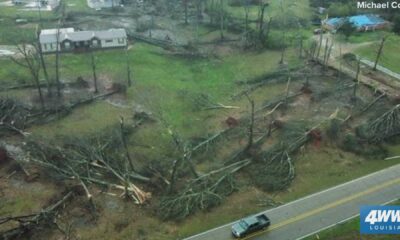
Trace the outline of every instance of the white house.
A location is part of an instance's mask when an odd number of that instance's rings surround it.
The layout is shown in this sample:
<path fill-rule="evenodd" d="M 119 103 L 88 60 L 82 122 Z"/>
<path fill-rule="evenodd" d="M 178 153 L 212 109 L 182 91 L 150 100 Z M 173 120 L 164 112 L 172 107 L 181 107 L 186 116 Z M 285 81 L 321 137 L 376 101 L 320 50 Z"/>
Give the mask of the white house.
<path fill-rule="evenodd" d="M 39 39 L 40 41 L 42 52 L 47 53 L 53 53 L 57 51 L 57 43 L 58 45 L 58 50 L 62 52 L 75 51 L 83 51 L 91 49 L 112 48 L 121 48 L 127 46 L 127 35 L 125 29 L 112 29 L 101 31 L 76 31 L 72 28 L 62 28 L 60 29 L 46 29 L 41 31 Z"/>

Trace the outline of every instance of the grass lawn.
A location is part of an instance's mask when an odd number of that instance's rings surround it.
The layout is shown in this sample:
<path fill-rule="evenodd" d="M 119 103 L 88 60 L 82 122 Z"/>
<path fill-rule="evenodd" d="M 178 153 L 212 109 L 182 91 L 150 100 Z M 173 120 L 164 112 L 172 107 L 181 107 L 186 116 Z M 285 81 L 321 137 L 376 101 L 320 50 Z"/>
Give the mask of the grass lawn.
<path fill-rule="evenodd" d="M 400 47 L 399 43 L 400 39 L 400 36 L 393 34 L 389 34 L 383 48 L 383 53 L 380 59 L 379 64 L 395 72 L 400 73 L 400 64 L 399 66 L 400 58 Z M 380 42 L 379 41 L 371 46 L 366 47 L 362 47 L 356 50 L 356 53 L 363 57 L 373 61 L 375 60 L 379 47 Z"/>
<path fill-rule="evenodd" d="M 230 105 L 230 97 L 239 90 L 235 81 L 249 79 L 277 69 L 281 52 L 275 51 L 249 52 L 231 55 L 218 59 L 185 59 L 172 57 L 162 49 L 145 44 L 138 43 L 128 51 L 133 72 L 134 86 L 127 91 L 127 102 L 140 102 L 153 112 L 163 109 L 163 117 L 186 137 L 201 134 L 212 126 L 198 124 L 211 113 L 204 112 L 194 113 L 193 109 L 194 105 L 193 99 L 201 94 L 206 94 L 215 101 Z M 126 83 L 126 76 L 125 53 L 121 50 L 96 51 L 97 74 L 101 81 L 110 81 Z M 88 81 L 92 82 L 92 73 L 89 54 L 63 54 L 60 61 L 61 67 L 60 71 L 62 80 L 66 82 L 74 82 L 79 75 Z M 0 60 L 1 65 L 8 66 L 0 69 L 0 81 L 5 85 L 14 85 L 25 81 L 30 78 L 26 69 L 22 68 L 9 60 Z M 63 123 L 64 127 L 60 128 L 58 124 L 51 124 L 45 127 L 51 133 L 52 126 L 61 132 L 71 133 L 68 127 L 74 124 Z M 294 64 L 299 64 L 296 51 L 290 49 L 287 53 L 287 62 Z M 53 69 L 54 61 L 54 55 L 46 55 L 46 61 L 49 69 Z M 109 109 L 100 107 L 93 111 L 88 107 L 89 112 L 98 110 L 106 115 Z M 54 71 L 49 71 L 50 78 L 54 78 Z M 84 122 L 90 121 L 90 117 L 80 119 Z M 191 128 L 194 124 L 200 128 Z M 132 111 L 124 109 L 120 111 Z"/>
<path fill-rule="evenodd" d="M 340 41 L 341 42 L 356 43 L 354 44 L 360 43 L 371 42 L 380 41 L 384 35 L 390 34 L 386 31 L 375 31 L 373 32 L 357 32 L 353 34 L 346 40 L 344 35 L 340 33 L 336 34 L 336 40 Z"/>
<path fill-rule="evenodd" d="M 230 97 L 242 89 L 235 83 L 239 80 L 250 79 L 277 69 L 281 53 L 277 51 L 242 52 L 238 51 L 220 58 L 202 59 L 191 59 L 172 56 L 161 48 L 137 42 L 128 52 L 133 73 L 134 85 L 127 90 L 125 101 L 129 108 L 116 107 L 105 101 L 100 101 L 74 109 L 70 115 L 58 121 L 28 129 L 33 135 L 51 137 L 58 135 L 68 135 L 79 136 L 93 134 L 118 123 L 120 116 L 129 119 L 133 113 L 132 106 L 142 105 L 157 116 L 162 115 L 183 138 L 203 137 L 221 127 L 221 121 L 233 113 L 228 110 L 206 111 L 196 111 L 194 99 L 201 94 L 206 94 L 215 101 L 227 105 L 239 106 L 242 113 L 248 111 L 248 103 L 246 99 L 234 101 Z M 207 212 L 200 212 L 179 223 L 161 221 L 152 213 L 154 209 L 147 209 L 157 204 L 152 202 L 151 206 L 135 207 L 132 203 L 98 193 L 94 199 L 100 207 L 102 216 L 96 224 L 78 228 L 78 234 L 81 239 L 149 239 L 153 240 L 178 239 L 221 225 L 266 208 L 261 202 L 272 195 L 255 188 L 251 182 L 242 182 L 239 190 L 227 198 L 222 205 Z M 343 151 L 325 143 L 320 148 L 308 147 L 304 154 L 296 157 L 296 179 L 288 190 L 275 194 L 274 199 L 280 202 L 287 202 L 398 163 L 396 159 L 388 161 L 368 160 Z M 130 140 L 130 149 L 138 148 L 138 144 L 147 145 L 146 150 L 134 151 L 150 159 L 159 159 L 166 156 L 169 151 L 174 151 L 167 130 L 159 124 L 154 124 L 137 131 Z M 99 82 L 126 82 L 126 70 L 125 53 L 121 50 L 109 50 L 95 52 Z M 89 82 L 93 80 L 89 54 L 62 54 L 60 61 L 61 79 L 66 82 L 72 82 L 81 77 Z M 0 81 L 1 85 L 12 85 L 29 81 L 30 76 L 26 70 L 5 59 L 1 59 Z M 267 86 L 254 97 L 258 104 L 281 94 L 286 87 L 286 83 Z M 305 18 L 309 17 L 308 0 L 301 0 L 295 2 L 303 7 L 293 7 L 295 14 Z M 88 11 L 85 1 L 72 0 L 67 2 L 67 7 L 75 11 Z M 292 66 L 301 65 L 295 49 L 290 48 L 286 53 L 286 61 Z M 400 154 L 400 145 L 387 146 L 391 156 Z M 47 55 L 46 60 L 49 70 L 54 68 L 54 55 Z M 227 7 L 233 14 L 244 15 L 242 7 Z M 278 11 L 279 1 L 272 1 L 268 11 Z M 8 205 L 10 209 L 26 209 L 18 200 L 16 206 Z M 258 7 L 251 7 L 251 13 L 253 17 L 257 16 Z M 108 207 L 110 202 L 114 205 L 120 206 L 120 211 Z M 127 226 L 121 229 L 116 226 L 121 222 Z M 19 97 L 21 93 L 17 90 L 11 94 Z M 54 79 L 54 69 L 48 73 Z M 10 41 L 0 38 L 0 43 Z"/>
<path fill-rule="evenodd" d="M 359 231 L 360 227 L 360 218 L 358 217 L 343 223 L 336 226 L 323 231 L 319 233 L 314 236 L 310 236 L 304 240 L 312 240 L 316 239 L 325 240 L 335 240 L 339 239 L 344 240 L 351 240 L 355 239 L 368 240 L 394 240 L 399 238 L 395 235 L 360 235 Z M 389 205 L 400 205 L 400 200 L 391 204 Z"/>
<path fill-rule="evenodd" d="M 162 107 L 167 120 L 186 137 L 201 136 L 210 131 L 210 124 L 204 120 L 207 114 L 212 116 L 229 114 L 229 112 L 206 113 L 192 110 L 190 97 L 197 93 L 206 93 L 225 104 L 230 104 L 230 97 L 235 91 L 235 81 L 250 78 L 275 69 L 279 58 L 279 52 L 244 53 L 228 56 L 220 60 L 188 60 L 166 56 L 164 50 L 144 44 L 136 44 L 129 52 L 134 72 L 135 85 L 127 93 L 128 100 L 145 104 L 154 111 Z M 123 231 L 116 231 L 113 225 L 122 215 L 103 210 L 110 217 L 89 229 L 80 229 L 79 233 L 82 239 L 123 239 L 129 236 L 138 236 L 142 234 L 149 239 L 175 239 L 185 237 L 237 219 L 268 207 L 262 205 L 262 200 L 272 196 L 255 188 L 251 183 L 242 183 L 241 189 L 225 200 L 223 205 L 208 212 L 201 212 L 180 223 L 162 222 L 153 216 L 149 216 L 141 210 L 129 207 L 129 203 L 125 204 L 123 217 L 128 219 L 139 214 L 141 220 L 132 221 Z M 296 162 L 296 179 L 288 190 L 276 194 L 274 199 L 280 202 L 288 202 L 304 196 L 384 168 L 400 162 L 396 160 L 386 161 L 368 160 L 332 147 L 329 143 L 318 149 L 310 146 L 304 155 L 298 156 Z M 120 115 L 129 118 L 132 109 L 117 109 L 104 101 L 74 110 L 72 114 L 57 122 L 32 128 L 33 134 L 52 136 L 59 134 L 77 135 L 94 133 L 101 129 L 117 123 Z M 139 131 L 131 140 L 137 143 L 148 142 L 152 139 L 157 139 L 150 143 L 155 147 L 141 153 L 151 158 L 159 156 L 159 151 L 166 151 L 168 136 L 166 130 L 153 126 Z M 124 64 L 119 51 L 105 51 L 96 53 L 100 75 L 107 75 L 114 79 L 119 76 L 124 80 Z M 78 73 L 89 79 L 91 74 L 87 56 L 80 54 L 67 54 L 62 56 L 62 75 L 72 79 Z M 391 156 L 400 154 L 400 147 L 396 145 L 387 146 Z M 260 100 L 273 96 L 278 89 L 270 86 L 270 96 L 263 95 Z M 295 53 L 289 51 L 289 60 L 296 62 Z M 321 171 L 322 167 L 327 171 Z"/>

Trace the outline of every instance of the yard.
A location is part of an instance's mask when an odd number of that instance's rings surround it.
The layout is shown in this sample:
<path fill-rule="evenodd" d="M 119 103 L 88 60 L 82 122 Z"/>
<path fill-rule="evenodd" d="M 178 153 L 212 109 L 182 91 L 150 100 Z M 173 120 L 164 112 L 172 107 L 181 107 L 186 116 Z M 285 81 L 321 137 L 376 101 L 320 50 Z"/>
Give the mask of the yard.
<path fill-rule="evenodd" d="M 285 62 L 280 64 L 282 49 L 242 49 L 237 41 L 220 42 L 218 31 L 207 25 L 198 29 L 200 43 L 207 43 L 205 54 L 189 54 L 178 49 L 163 48 L 139 41 L 132 41 L 128 51 L 115 49 L 94 52 L 100 94 L 107 93 L 114 84 L 127 85 L 127 57 L 132 71 L 133 84 L 124 91 L 72 108 L 64 115 L 51 121 L 29 125 L 25 130 L 30 136 L 7 135 L 4 139 L 8 144 L 18 146 L 22 142 L 32 139 L 62 148 L 64 139 L 80 140 L 95 137 L 121 127 L 121 138 L 124 139 L 123 125 L 119 125 L 122 117 L 127 126 L 135 125 L 134 131 L 125 139 L 127 146 L 109 159 L 119 159 L 124 151 L 131 156 L 138 172 L 151 176 L 151 183 L 137 182 L 139 188 L 152 193 L 152 198 L 140 206 L 119 192 L 88 182 L 88 190 L 93 196 L 94 214 L 77 180 L 64 179 L 44 166 L 27 164 L 27 169 L 40 176 L 28 182 L 22 170 L 13 162 L 0 166 L 1 188 L 0 215 L 17 215 L 37 212 L 62 194 L 60 189 L 68 190 L 78 186 L 80 193 L 58 215 L 58 226 L 74 237 L 81 239 L 149 239 L 153 240 L 180 239 L 234 220 L 262 209 L 276 206 L 398 163 L 399 159 L 385 160 L 383 158 L 400 154 L 399 140 L 386 141 L 374 146 L 353 143 L 358 152 L 343 146 L 344 141 L 356 138 L 358 127 L 368 123 L 394 104 L 388 99 L 384 98 L 376 102 L 377 94 L 367 86 L 355 86 L 351 78 L 298 57 L 298 45 L 290 44 L 285 52 Z M 214 135 L 228 129 L 228 134 L 214 141 L 191 156 L 196 173 L 202 175 L 227 166 L 231 160 L 244 161 L 240 153 L 246 147 L 250 131 L 258 145 L 244 155 L 256 159 L 247 167 L 231 175 L 235 185 L 233 192 L 221 198 L 221 203 L 206 209 L 196 209 L 183 219 L 161 219 L 159 205 L 171 183 L 171 168 L 175 159 L 186 159 L 186 149 L 191 148 Z M 299 137 L 312 135 L 308 132 L 316 133 L 291 153 L 295 170 L 294 178 L 281 189 L 266 190 L 252 172 L 264 167 L 258 158 L 280 144 Z M 90 53 L 62 53 L 60 59 L 60 78 L 64 84 L 62 100 L 66 105 L 98 95 L 93 92 L 93 72 Z M 0 58 L 0 99 L 14 99 L 32 107 L 39 107 L 36 89 L 24 87 L 13 89 L 8 88 L 32 83 L 30 72 L 6 58 Z M 14 12 L 10 14 L 0 7 L 0 45 L 34 40 L 35 24 L 16 25 Z M 29 239 L 57 239 L 63 237 L 63 233 L 49 226 L 42 231 L 33 231 Z M 189 166 L 182 165 L 174 195 L 191 182 Z M 293 12 L 305 19 L 311 18 L 307 0 L 296 2 Z M 67 10 L 79 14 L 91 12 L 82 1 L 68 1 Z M 44 55 L 50 79 L 55 79 L 55 55 Z M 232 15 L 242 19 L 243 8 L 225 6 Z M 135 117 L 144 111 L 149 121 L 136 126 Z M 270 15 L 278 18 L 279 6 L 274 1 L 268 9 Z M 342 128 L 336 129 L 333 120 L 341 120 L 354 115 Z M 46 25 L 54 27 L 56 14 L 46 14 Z M 351 221 L 342 231 L 346 234 L 355 228 Z M 249 131 L 249 120 L 253 114 L 254 130 Z M 252 6 L 250 11 L 253 18 L 257 16 L 257 7 Z M 9 31 L 23 28 L 29 31 L 2 34 Z M 295 27 L 287 32 L 295 37 L 299 31 Z M 182 28 L 185 35 L 194 30 L 187 26 Z M 234 40 L 241 34 L 227 31 Z M 23 16 L 37 22 L 37 17 L 29 14 Z M 50 104 L 55 97 L 46 97 L 46 104 Z M 329 239 L 334 239 L 336 235 L 323 234 Z M 112 174 L 107 173 L 105 180 L 112 179 Z M 388 40 L 388 50 L 395 47 Z M 250 106 L 254 101 L 255 114 Z M 279 29 L 272 29 L 279 36 Z M 361 112 L 368 105 L 369 111 Z M 311 32 L 304 30 L 304 36 Z M 335 138 L 329 134 L 338 134 Z"/>

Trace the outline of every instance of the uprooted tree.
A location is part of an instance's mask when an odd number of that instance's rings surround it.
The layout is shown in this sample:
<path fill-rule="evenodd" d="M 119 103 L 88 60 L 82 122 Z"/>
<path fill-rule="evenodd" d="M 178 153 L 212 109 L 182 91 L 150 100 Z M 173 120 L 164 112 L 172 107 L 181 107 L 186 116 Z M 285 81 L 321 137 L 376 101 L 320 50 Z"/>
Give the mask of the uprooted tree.
<path fill-rule="evenodd" d="M 89 200 L 92 198 L 88 185 L 92 183 L 105 187 L 122 191 L 121 196 L 132 198 L 136 204 L 143 204 L 151 197 L 150 193 L 146 192 L 136 185 L 132 181 L 150 182 L 150 178 L 143 176 L 132 169 L 132 164 L 125 151 L 121 150 L 124 140 L 122 136 L 130 133 L 137 127 L 139 123 L 137 123 L 133 126 L 113 129 L 102 134 L 87 138 L 67 137 L 60 139 L 60 145 L 56 146 L 48 141 L 42 141 L 38 139 L 28 139 L 24 145 L 24 148 L 32 162 L 37 163 L 49 170 L 49 174 L 57 178 L 66 179 L 75 179 L 84 189 Z"/>
<path fill-rule="evenodd" d="M 247 160 L 240 161 L 220 169 L 211 171 L 196 178 L 187 180 L 186 187 L 182 190 L 175 194 L 165 196 L 160 200 L 158 212 L 159 216 L 164 219 L 173 219 L 178 220 L 184 218 L 198 210 L 205 210 L 220 204 L 224 198 L 230 194 L 236 189 L 233 174 L 249 164 L 251 160 L 245 159 Z"/>
<path fill-rule="evenodd" d="M 369 142 L 380 142 L 393 136 L 400 134 L 400 104 L 395 106 L 391 109 L 375 119 L 369 123 L 366 127 L 366 136 Z"/>

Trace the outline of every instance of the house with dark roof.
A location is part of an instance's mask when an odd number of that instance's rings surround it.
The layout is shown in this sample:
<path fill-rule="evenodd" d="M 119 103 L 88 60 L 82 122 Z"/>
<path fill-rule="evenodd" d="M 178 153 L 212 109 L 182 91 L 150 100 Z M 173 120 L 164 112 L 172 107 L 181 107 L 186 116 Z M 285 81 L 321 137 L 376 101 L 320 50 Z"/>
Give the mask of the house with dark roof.
<path fill-rule="evenodd" d="M 357 31 L 372 31 L 385 28 L 390 24 L 386 21 L 380 17 L 376 15 L 369 14 L 367 15 L 358 15 L 349 17 L 335 18 L 329 18 L 322 22 L 323 26 L 326 30 L 335 31 L 339 29 L 346 21 L 349 21 L 355 28 L 356 26 Z"/>
<path fill-rule="evenodd" d="M 39 38 L 40 43 L 41 47 L 43 53 L 53 53 L 57 51 L 63 52 L 78 51 L 83 51 L 93 49 L 116 48 L 122 48 L 127 46 L 127 35 L 125 29 L 112 29 L 101 31 L 76 31 L 72 28 L 63 28 L 59 29 L 45 29 L 41 31 Z"/>

